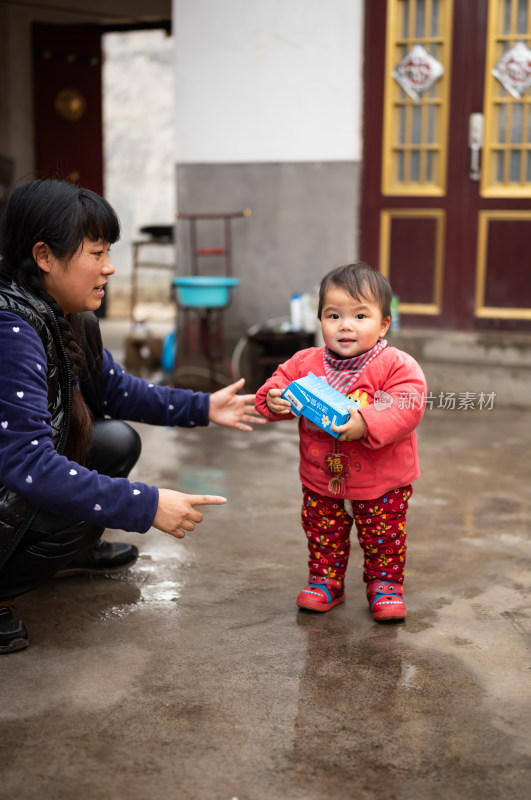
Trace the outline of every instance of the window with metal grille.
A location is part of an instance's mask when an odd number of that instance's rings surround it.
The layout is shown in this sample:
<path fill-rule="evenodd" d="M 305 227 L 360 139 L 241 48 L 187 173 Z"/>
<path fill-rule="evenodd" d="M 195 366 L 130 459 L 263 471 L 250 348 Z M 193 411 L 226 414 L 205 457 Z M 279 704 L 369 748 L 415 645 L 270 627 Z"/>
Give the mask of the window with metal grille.
<path fill-rule="evenodd" d="M 485 135 L 481 190 L 482 196 L 501 197 L 531 197 L 531 3 L 527 0 L 491 0 L 489 7 L 489 17 L 485 80 Z"/>
<path fill-rule="evenodd" d="M 382 193 L 386 195 L 444 195 L 446 186 L 447 136 L 449 108 L 451 29 L 453 0 L 389 0 L 387 8 L 386 62 L 382 184 Z"/>

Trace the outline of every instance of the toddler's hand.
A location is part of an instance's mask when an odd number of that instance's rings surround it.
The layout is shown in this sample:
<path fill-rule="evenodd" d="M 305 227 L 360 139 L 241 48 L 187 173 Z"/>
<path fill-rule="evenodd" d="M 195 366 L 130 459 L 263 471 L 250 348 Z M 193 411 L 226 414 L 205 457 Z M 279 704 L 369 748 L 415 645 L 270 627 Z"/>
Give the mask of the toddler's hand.
<path fill-rule="evenodd" d="M 350 419 L 342 426 L 331 425 L 331 429 L 341 434 L 339 437 L 339 441 L 353 441 L 362 438 L 366 429 L 366 424 L 362 416 L 357 409 L 353 407 L 349 407 Z"/>
<path fill-rule="evenodd" d="M 283 389 L 274 388 L 269 390 L 266 399 L 267 406 L 271 413 L 278 414 L 287 414 L 291 412 L 291 405 L 289 401 L 282 398 L 281 396 Z"/>

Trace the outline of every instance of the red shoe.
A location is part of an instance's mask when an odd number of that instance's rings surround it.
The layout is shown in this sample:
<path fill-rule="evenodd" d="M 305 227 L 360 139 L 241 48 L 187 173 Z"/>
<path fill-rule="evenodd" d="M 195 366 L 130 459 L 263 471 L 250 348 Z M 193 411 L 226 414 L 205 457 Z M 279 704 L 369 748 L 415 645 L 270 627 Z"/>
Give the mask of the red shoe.
<path fill-rule="evenodd" d="M 374 620 L 383 622 L 404 620 L 407 615 L 405 604 L 403 598 L 403 586 L 397 583 L 386 581 L 373 581 L 367 585 L 367 595 L 370 607 Z"/>
<path fill-rule="evenodd" d="M 296 603 L 301 608 L 320 612 L 324 612 L 345 601 L 345 592 L 343 587 L 336 587 L 328 585 L 324 583 L 309 583 L 298 595 Z"/>

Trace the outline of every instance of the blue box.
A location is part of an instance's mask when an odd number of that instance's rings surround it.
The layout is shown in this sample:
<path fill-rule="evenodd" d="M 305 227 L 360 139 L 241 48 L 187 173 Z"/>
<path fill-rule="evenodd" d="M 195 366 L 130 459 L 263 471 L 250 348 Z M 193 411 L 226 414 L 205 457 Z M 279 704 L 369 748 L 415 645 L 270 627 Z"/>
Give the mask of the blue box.
<path fill-rule="evenodd" d="M 311 372 L 309 375 L 290 383 L 281 395 L 291 403 L 293 415 L 300 416 L 301 414 L 335 438 L 338 438 L 340 434 L 330 429 L 331 424 L 344 425 L 350 417 L 348 407 L 354 405 L 352 401 Z"/>

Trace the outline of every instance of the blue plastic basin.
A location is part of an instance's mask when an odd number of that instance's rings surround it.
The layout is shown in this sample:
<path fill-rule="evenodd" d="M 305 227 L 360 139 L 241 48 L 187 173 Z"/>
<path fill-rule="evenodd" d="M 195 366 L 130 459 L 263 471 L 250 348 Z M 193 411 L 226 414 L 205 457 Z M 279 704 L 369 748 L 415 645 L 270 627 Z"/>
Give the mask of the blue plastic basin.
<path fill-rule="evenodd" d="M 208 276 L 187 276 L 183 277 L 175 278 L 172 282 L 177 288 L 179 300 L 182 306 L 191 307 L 202 307 L 207 308 L 222 307 L 228 304 L 231 289 L 239 284 L 240 280 L 236 278 Z"/>

